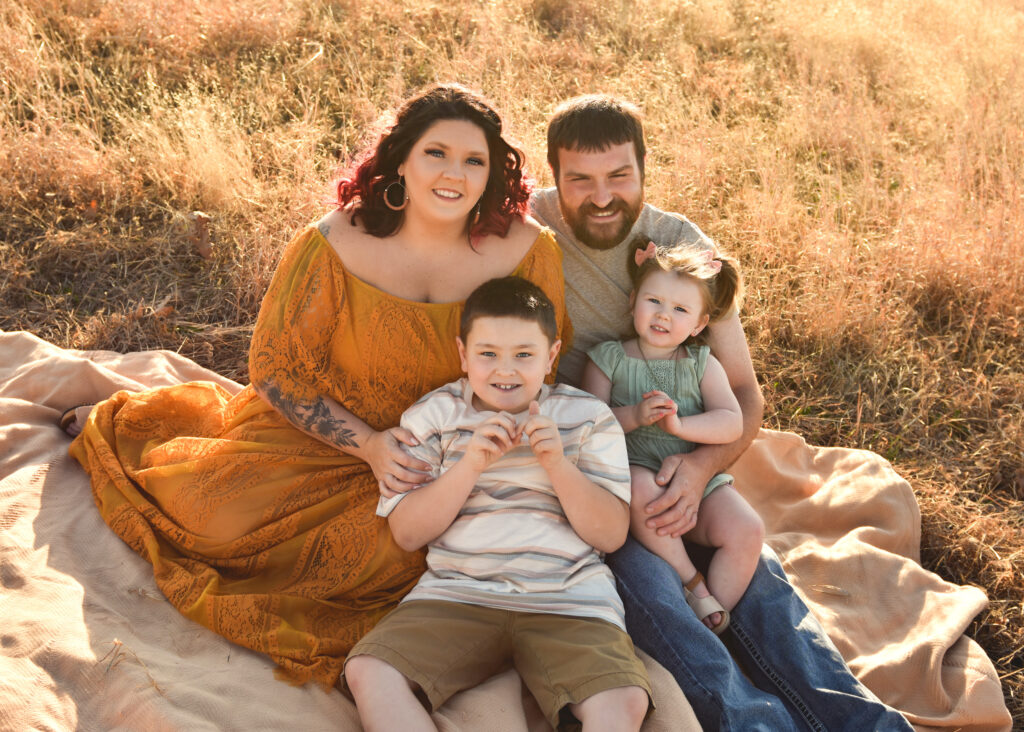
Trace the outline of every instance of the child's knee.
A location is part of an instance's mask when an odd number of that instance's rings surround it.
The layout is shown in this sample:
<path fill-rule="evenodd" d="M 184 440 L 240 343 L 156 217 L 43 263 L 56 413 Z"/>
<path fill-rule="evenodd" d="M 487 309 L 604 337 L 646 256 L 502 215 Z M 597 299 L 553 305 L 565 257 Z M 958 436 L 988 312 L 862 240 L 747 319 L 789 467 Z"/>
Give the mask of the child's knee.
<path fill-rule="evenodd" d="M 623 697 L 622 704 L 630 720 L 636 724 L 637 728 L 641 725 L 648 711 L 650 701 L 647 691 L 638 686 L 631 686 L 629 687 L 623 687 Z"/>
<path fill-rule="evenodd" d="M 365 690 L 379 688 L 381 683 L 394 683 L 396 676 L 401 676 L 400 672 L 388 663 L 371 655 L 358 655 L 347 660 L 344 667 L 344 673 L 345 681 L 353 695 L 357 700 Z"/>

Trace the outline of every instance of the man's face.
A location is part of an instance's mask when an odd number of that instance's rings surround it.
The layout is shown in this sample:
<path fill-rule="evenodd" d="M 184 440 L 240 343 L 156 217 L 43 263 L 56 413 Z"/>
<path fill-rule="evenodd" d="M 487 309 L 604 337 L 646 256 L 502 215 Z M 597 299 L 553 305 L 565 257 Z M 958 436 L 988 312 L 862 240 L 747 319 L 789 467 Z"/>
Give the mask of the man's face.
<path fill-rule="evenodd" d="M 643 181 L 632 142 L 625 142 L 600 151 L 584 151 L 564 149 L 558 151 L 559 171 L 556 181 L 561 212 L 578 240 L 594 249 L 610 249 L 622 242 L 628 234 L 641 211 L 643 203 Z"/>

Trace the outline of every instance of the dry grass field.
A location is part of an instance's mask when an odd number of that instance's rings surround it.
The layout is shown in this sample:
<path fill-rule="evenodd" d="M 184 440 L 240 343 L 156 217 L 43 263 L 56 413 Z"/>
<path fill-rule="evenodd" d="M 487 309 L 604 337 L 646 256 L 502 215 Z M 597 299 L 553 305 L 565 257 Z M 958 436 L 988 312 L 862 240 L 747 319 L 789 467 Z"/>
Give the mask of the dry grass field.
<path fill-rule="evenodd" d="M 381 113 L 425 81 L 457 80 L 485 91 L 496 103 L 540 184 L 551 183 L 543 161 L 546 117 L 560 100 L 580 92 L 605 91 L 636 100 L 646 111 L 649 142 L 648 199 L 685 213 L 743 261 L 750 285 L 744 320 L 767 402 L 767 426 L 799 432 L 812 443 L 868 448 L 890 459 L 915 488 L 923 515 L 922 563 L 949 580 L 983 587 L 992 603 L 969 630 L 997 665 L 1015 724 L 1024 729 L 1024 48 L 1024 3 L 1017 0 L 405 0 L 8 0 L 0 12 L 0 330 L 26 329 L 63 347 L 119 350 L 169 348 L 243 382 L 252 323 L 281 248 L 298 227 L 324 212 L 330 178 L 374 133 Z"/>

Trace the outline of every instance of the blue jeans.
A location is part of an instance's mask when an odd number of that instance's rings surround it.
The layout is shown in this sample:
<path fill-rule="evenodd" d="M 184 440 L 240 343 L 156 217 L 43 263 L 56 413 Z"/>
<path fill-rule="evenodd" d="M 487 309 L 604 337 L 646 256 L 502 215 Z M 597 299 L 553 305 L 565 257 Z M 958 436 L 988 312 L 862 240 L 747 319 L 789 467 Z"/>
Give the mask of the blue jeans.
<path fill-rule="evenodd" d="M 634 643 L 664 666 L 675 677 L 705 730 L 720 730 L 780 732 L 791 730 L 873 732 L 894 730 L 913 732 L 905 717 L 884 704 L 854 676 L 833 644 L 790 584 L 775 553 L 766 546 L 749 588 L 732 612 L 731 627 L 720 639 L 701 623 L 685 602 L 681 580 L 672 567 L 630 537 L 621 549 L 605 558 L 615 575 L 626 610 L 626 624 Z M 722 641 L 731 634 L 730 641 L 749 678 L 741 671 Z"/>

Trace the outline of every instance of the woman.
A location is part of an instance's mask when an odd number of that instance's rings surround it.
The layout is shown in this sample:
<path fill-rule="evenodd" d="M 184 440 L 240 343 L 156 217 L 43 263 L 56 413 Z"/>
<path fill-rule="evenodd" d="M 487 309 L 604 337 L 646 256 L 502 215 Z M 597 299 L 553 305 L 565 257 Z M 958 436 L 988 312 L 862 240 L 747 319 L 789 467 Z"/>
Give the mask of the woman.
<path fill-rule="evenodd" d="M 501 120 L 482 98 L 460 86 L 441 85 L 424 90 L 400 107 L 394 124 L 338 188 L 338 208 L 297 235 L 287 247 L 261 307 L 250 350 L 250 385 L 233 398 L 211 383 L 192 383 L 138 393 L 121 392 L 95 407 L 70 450 L 90 474 L 95 500 L 110 528 L 153 565 L 158 586 L 182 613 L 241 645 L 270 654 L 289 681 L 335 683 L 349 648 L 413 585 L 423 570 L 422 554 L 399 550 L 375 510 L 379 489 L 403 489 L 422 480 L 418 467 L 399 447 L 413 438 L 397 426 L 401 413 L 420 396 L 460 375 L 455 339 L 463 299 L 488 278 L 515 273 L 534 281 L 550 295 L 565 325 L 560 253 L 550 233 L 523 217 L 529 191 L 522 174 L 522 156 L 501 137 Z"/>

